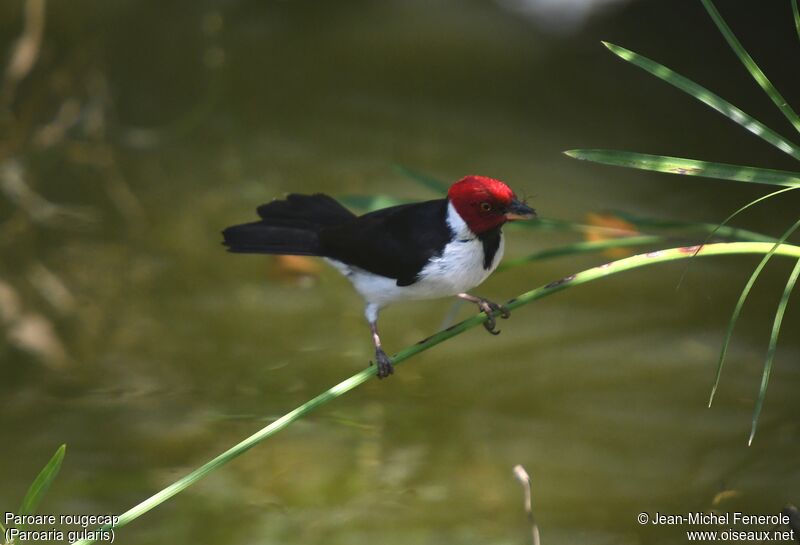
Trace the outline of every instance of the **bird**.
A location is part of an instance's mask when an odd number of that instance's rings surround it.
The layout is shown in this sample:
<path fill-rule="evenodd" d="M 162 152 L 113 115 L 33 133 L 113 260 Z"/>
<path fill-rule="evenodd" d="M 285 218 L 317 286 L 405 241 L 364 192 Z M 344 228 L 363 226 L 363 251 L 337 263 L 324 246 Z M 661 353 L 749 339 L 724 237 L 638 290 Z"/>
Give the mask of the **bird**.
<path fill-rule="evenodd" d="M 469 175 L 450 185 L 446 198 L 391 206 L 360 215 L 355 214 L 327 194 L 293 194 L 257 207 L 259 220 L 231 226 L 222 231 L 223 241 L 229 252 L 244 253 L 311 256 L 322 257 L 346 277 L 365 301 L 364 311 L 374 343 L 377 377 L 385 378 L 394 373 L 393 365 L 383 348 L 378 330 L 378 313 L 388 305 L 399 301 L 440 298 L 454 296 L 475 304 L 489 318 L 483 323 L 488 332 L 497 335 L 495 313 L 506 319 L 510 316 L 508 309 L 487 299 L 467 293 L 483 282 L 498 267 L 504 252 L 503 226 L 506 222 L 536 218 L 536 211 L 521 199 L 502 181 L 485 176 Z"/>

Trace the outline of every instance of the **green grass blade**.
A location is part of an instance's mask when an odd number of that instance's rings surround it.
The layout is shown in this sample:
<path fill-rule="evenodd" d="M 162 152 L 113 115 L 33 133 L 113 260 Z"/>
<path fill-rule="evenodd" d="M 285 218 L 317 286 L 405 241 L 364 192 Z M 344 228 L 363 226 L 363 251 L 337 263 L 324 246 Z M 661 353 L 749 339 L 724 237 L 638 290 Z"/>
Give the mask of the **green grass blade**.
<path fill-rule="evenodd" d="M 748 442 L 748 446 L 752 444 L 757 429 L 757 425 L 763 405 L 770 376 L 776 350 L 778 338 L 788 301 L 800 275 L 800 260 L 797 261 L 788 279 L 778 306 L 776 312 L 771 333 L 766 360 L 764 366 L 758 397 L 756 402 L 752 419 L 751 432 Z"/>
<path fill-rule="evenodd" d="M 585 160 L 607 165 L 638 169 L 678 175 L 694 176 L 742 182 L 793 187 L 800 186 L 800 173 L 796 172 L 703 161 L 675 157 L 624 151 L 597 149 L 576 149 L 563 152 L 568 156 L 580 160 Z"/>
<path fill-rule="evenodd" d="M 623 228 L 594 225 L 552 218 L 540 217 L 533 221 L 513 222 L 507 225 L 508 229 L 534 230 L 547 231 L 562 231 L 580 233 L 586 234 L 591 233 L 612 236 L 632 236 L 640 233 L 632 229 L 627 230 Z"/>
<path fill-rule="evenodd" d="M 209 474 L 319 407 L 339 397 L 375 377 L 375 367 L 367 367 L 281 417 L 182 478 L 120 515 L 116 528 L 124 526 L 161 504 Z M 668 249 L 635 256 L 591 268 L 521 294 L 506 303 L 508 309 L 513 310 L 567 289 L 605 278 L 615 274 L 647 266 L 684 259 L 694 254 L 696 247 Z M 782 244 L 776 248 L 771 243 L 737 242 L 713 244 L 703 247 L 699 255 L 705 257 L 727 255 L 760 254 L 772 251 L 778 255 L 800 259 L 800 246 Z M 398 352 L 392 358 L 393 364 L 398 365 L 418 354 L 444 342 L 484 323 L 488 318 L 485 314 L 479 313 Z M 88 545 L 96 541 L 88 538 L 76 541 L 71 545 Z"/>
<path fill-rule="evenodd" d="M 420 185 L 440 195 L 446 195 L 449 189 L 449 185 L 435 178 L 401 165 L 395 165 L 395 170 L 399 173 L 415 181 Z"/>
<path fill-rule="evenodd" d="M 792 8 L 794 19 L 796 30 L 800 40 L 800 10 L 798 9 L 798 5 L 797 0 L 792 0 Z"/>
<path fill-rule="evenodd" d="M 642 217 L 622 211 L 612 211 L 613 214 L 642 230 L 647 229 L 690 231 L 696 231 L 716 234 L 732 241 L 777 242 L 775 237 L 737 227 L 728 227 L 724 225 L 695 222 L 691 222 Z M 785 188 L 786 191 L 795 188 Z"/>
<path fill-rule="evenodd" d="M 657 77 L 689 94 L 710 107 L 716 110 L 754 134 L 796 159 L 800 160 L 800 148 L 763 124 L 722 98 L 696 83 L 664 66 L 654 61 L 622 47 L 606 42 L 602 42 L 606 47 L 622 59 L 639 67 Z"/>
<path fill-rule="evenodd" d="M 776 191 L 763 196 L 746 204 L 735 211 L 727 217 L 718 225 L 713 228 L 701 244 L 698 249 L 701 248 L 711 240 L 715 234 L 726 229 L 725 225 L 741 213 L 753 206 L 766 200 L 786 192 L 798 189 L 797 187 L 788 187 Z M 687 273 L 692 260 L 688 260 L 687 264 L 682 275 L 678 282 L 678 288 L 680 287 Z"/>
<path fill-rule="evenodd" d="M 727 217 L 717 226 L 712 230 L 702 244 L 704 245 L 716 234 L 721 230 L 733 219 L 741 213 L 753 206 L 783 193 L 797 189 L 800 189 L 800 187 L 788 187 L 768 194 L 754 200 L 741 207 Z"/>
<path fill-rule="evenodd" d="M 29 515 L 34 514 L 39 504 L 57 475 L 60 469 L 65 453 L 66 445 L 62 444 L 37 476 L 29 488 L 17 512 L 20 515 Z"/>
<path fill-rule="evenodd" d="M 348 207 L 368 212 L 384 208 L 401 204 L 405 204 L 412 201 L 399 199 L 386 195 L 345 195 L 338 198 L 340 202 Z"/>
<path fill-rule="evenodd" d="M 532 262 L 548 259 L 628 247 L 649 245 L 665 241 L 666 236 L 651 234 L 639 234 L 633 231 L 621 237 L 618 229 L 604 228 L 612 238 L 606 240 L 581 242 L 563 245 L 538 251 L 519 258 L 505 260 L 497 269 L 498 273 Z M 705 246 L 714 235 L 718 234 L 733 240 L 776 243 L 777 239 L 769 236 L 738 228 L 729 228 L 724 225 L 747 208 L 778 194 L 800 188 L 800 186 L 782 189 L 755 200 L 742 207 L 718 225 L 643 218 L 620 212 L 612 212 L 612 214 L 639 228 L 674 229 L 707 232 L 710 233 L 698 248 Z M 584 231 L 590 231 L 591 226 L 582 226 Z"/>
<path fill-rule="evenodd" d="M 609 227 L 548 218 L 539 218 L 535 221 L 525 222 L 514 222 L 508 225 L 509 229 L 521 229 L 551 231 L 563 231 L 587 234 L 598 234 L 610 237 L 626 237 L 644 235 L 644 230 L 666 230 L 688 232 L 696 231 L 708 233 L 717 228 L 719 224 L 714 224 L 645 217 L 618 210 L 611 209 L 605 212 L 633 225 L 632 228 Z M 776 237 L 737 227 L 723 227 L 718 230 L 719 235 L 732 241 L 775 242 Z"/>
<path fill-rule="evenodd" d="M 597 231 L 601 232 L 608 231 L 609 228 L 590 225 L 570 221 L 544 217 L 538 217 L 535 221 L 517 222 L 510 224 L 510 226 L 518 226 L 536 230 L 553 231 L 563 231 L 584 233 Z M 616 229 L 611 229 L 615 232 L 619 231 Z"/>
<path fill-rule="evenodd" d="M 751 275 L 738 300 L 730 319 L 723 343 L 716 370 L 714 383 L 709 398 L 708 406 L 711 407 L 716 392 L 718 388 L 728 348 L 732 337 L 733 331 L 737 322 L 743 306 L 752 288 L 763 269 L 767 263 L 786 239 L 800 227 L 800 219 L 791 226 L 764 256 Z"/>
<path fill-rule="evenodd" d="M 706 10 L 731 48 L 754 79 L 799 133 L 800 131 L 800 118 L 770 81 L 744 48 L 720 14 L 711 0 L 701 0 Z"/>
<path fill-rule="evenodd" d="M 497 272 L 508 270 L 532 262 L 553 258 L 602 251 L 619 248 L 653 244 L 664 241 L 664 237 L 653 235 L 643 235 L 641 236 L 631 236 L 600 241 L 582 242 L 545 249 L 519 258 L 506 260 L 497 267 Z"/>
<path fill-rule="evenodd" d="M 2 523 L 0 523 L 0 535 L 1 533 L 4 537 L 6 533 L 6 530 Z"/>

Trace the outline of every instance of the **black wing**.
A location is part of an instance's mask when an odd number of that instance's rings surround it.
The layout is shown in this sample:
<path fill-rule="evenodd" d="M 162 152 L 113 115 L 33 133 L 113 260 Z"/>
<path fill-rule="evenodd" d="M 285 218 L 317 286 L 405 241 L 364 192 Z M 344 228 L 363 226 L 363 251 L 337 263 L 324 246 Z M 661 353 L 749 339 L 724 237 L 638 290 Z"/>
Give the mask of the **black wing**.
<path fill-rule="evenodd" d="M 426 202 L 395 206 L 371 212 L 344 224 L 325 228 L 320 233 L 320 244 L 321 254 L 379 275 L 396 279 L 399 286 L 410 285 L 417 281 L 418 274 L 432 257 L 440 256 L 453 235 L 446 222 L 447 212 L 447 200 L 441 199 Z"/>

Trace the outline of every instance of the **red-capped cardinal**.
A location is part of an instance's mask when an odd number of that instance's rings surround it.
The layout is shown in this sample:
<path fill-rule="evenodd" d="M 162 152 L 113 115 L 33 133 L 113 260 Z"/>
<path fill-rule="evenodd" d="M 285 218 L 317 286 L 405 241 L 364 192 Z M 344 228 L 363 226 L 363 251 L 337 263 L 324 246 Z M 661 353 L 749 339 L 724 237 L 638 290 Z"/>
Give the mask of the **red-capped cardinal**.
<path fill-rule="evenodd" d="M 503 255 L 504 245 L 502 226 L 508 221 L 535 218 L 535 211 L 517 198 L 512 190 L 501 181 L 481 176 L 468 176 L 450 186 L 447 198 L 390 207 L 357 216 L 329 196 L 322 194 L 307 195 L 291 194 L 284 200 L 275 200 L 256 209 L 261 221 L 232 226 L 223 231 L 224 243 L 230 252 L 318 256 L 324 258 L 349 279 L 366 302 L 365 314 L 370 326 L 375 347 L 378 378 L 383 378 L 393 373 L 393 364 L 382 348 L 377 326 L 378 312 L 384 307 L 397 301 L 455 296 L 474 303 L 490 317 L 484 324 L 489 332 L 496 334 L 493 313 L 498 310 L 503 318 L 510 316 L 507 309 L 486 299 L 471 295 L 466 292 L 482 283 L 497 267 Z"/>

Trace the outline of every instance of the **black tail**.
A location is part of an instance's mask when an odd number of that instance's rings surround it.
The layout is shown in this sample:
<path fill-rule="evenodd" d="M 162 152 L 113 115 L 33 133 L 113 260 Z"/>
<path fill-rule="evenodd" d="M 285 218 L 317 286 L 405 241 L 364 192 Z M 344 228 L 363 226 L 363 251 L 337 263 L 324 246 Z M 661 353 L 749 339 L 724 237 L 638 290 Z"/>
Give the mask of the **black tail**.
<path fill-rule="evenodd" d="M 357 217 L 332 198 L 324 194 L 306 195 L 291 194 L 284 200 L 277 200 L 261 206 L 257 210 L 261 221 L 232 226 L 223 231 L 224 243 L 230 252 L 245 253 L 259 253 L 293 255 L 322 255 L 319 243 L 319 231 L 326 227 L 342 224 Z"/>

